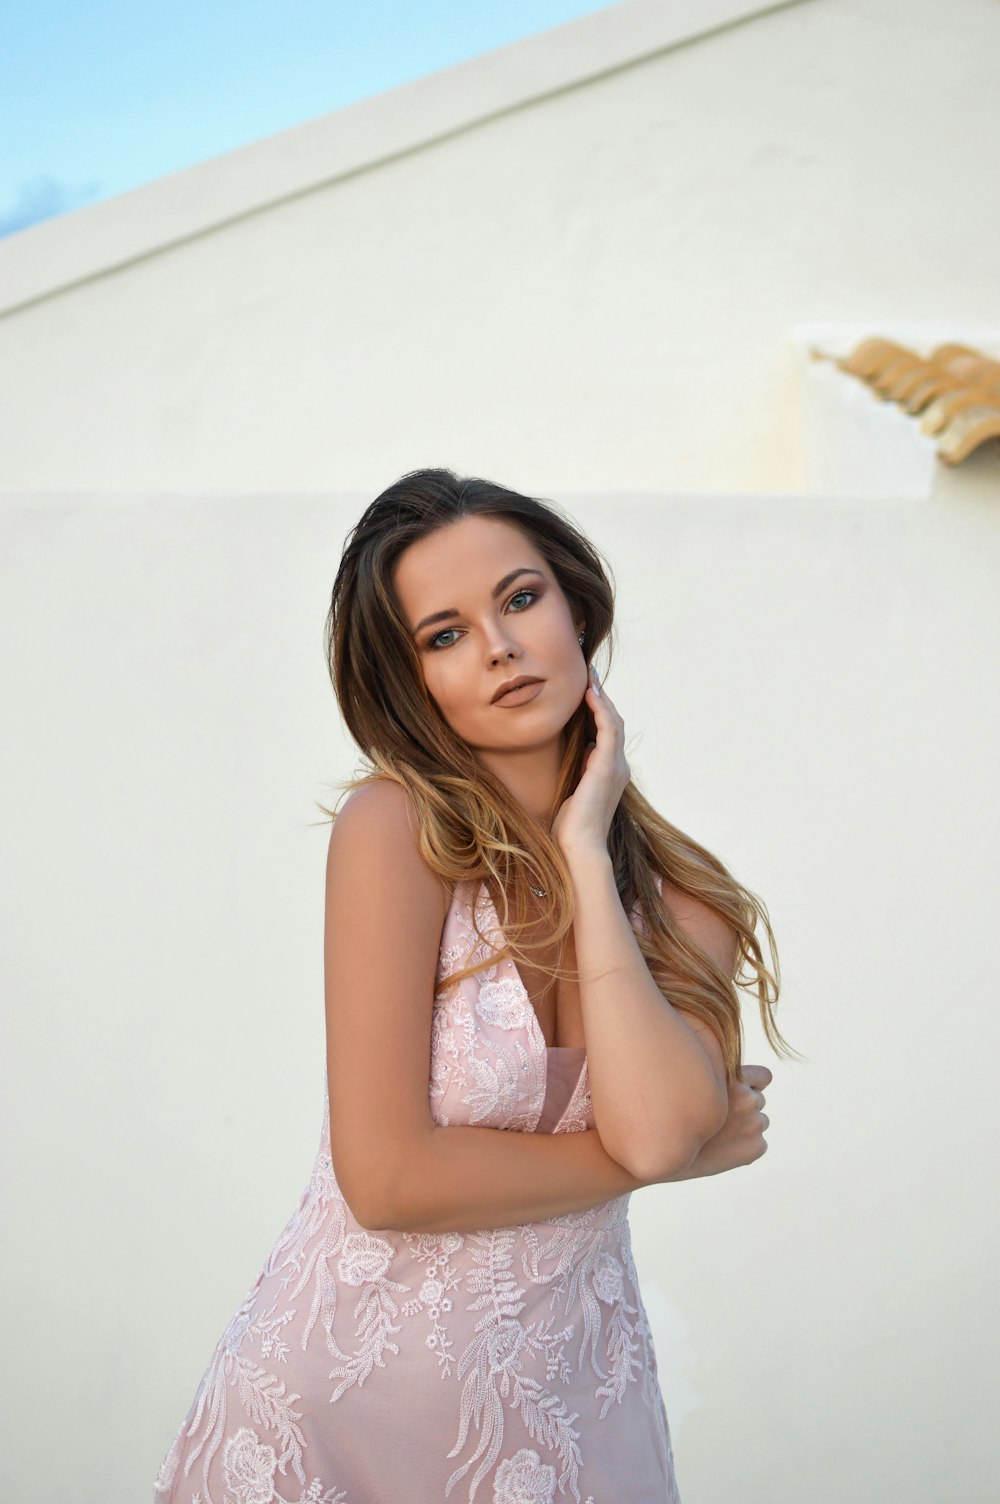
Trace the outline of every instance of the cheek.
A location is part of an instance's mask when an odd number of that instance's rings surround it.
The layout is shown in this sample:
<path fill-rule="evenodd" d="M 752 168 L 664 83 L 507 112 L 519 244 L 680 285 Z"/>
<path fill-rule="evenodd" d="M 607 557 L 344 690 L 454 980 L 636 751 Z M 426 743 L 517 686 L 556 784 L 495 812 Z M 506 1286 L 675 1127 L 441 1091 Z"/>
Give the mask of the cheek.
<path fill-rule="evenodd" d="M 573 688 L 573 692 L 578 701 L 584 697 L 590 679 L 589 666 L 575 631 L 572 627 L 572 636 L 567 648 L 567 677 Z"/>
<path fill-rule="evenodd" d="M 556 649 L 565 665 L 572 668 L 578 665 L 585 676 L 586 666 L 581 645 L 574 627 L 570 621 L 568 629 L 564 624 L 560 624 L 560 629 L 555 640 Z"/>
<path fill-rule="evenodd" d="M 575 665 L 571 671 L 571 681 L 573 685 L 573 693 L 577 703 L 585 697 L 590 678 L 589 667 L 578 648 L 580 644 L 576 643 L 578 655 Z"/>
<path fill-rule="evenodd" d="M 468 696 L 463 691 L 460 674 L 455 671 L 454 665 L 450 666 L 442 661 L 433 660 L 425 665 L 424 674 L 426 688 L 447 720 L 454 722 L 468 712 Z"/>

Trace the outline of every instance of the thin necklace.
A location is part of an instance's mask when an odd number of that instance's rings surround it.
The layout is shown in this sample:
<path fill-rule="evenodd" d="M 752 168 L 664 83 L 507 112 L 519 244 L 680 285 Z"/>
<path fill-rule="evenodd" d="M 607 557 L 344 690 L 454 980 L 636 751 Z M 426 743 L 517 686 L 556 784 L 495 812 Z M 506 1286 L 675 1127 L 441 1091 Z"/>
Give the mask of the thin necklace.
<path fill-rule="evenodd" d="M 529 884 L 531 891 L 540 898 L 543 898 L 549 896 L 547 890 L 536 887 L 533 885 Z"/>

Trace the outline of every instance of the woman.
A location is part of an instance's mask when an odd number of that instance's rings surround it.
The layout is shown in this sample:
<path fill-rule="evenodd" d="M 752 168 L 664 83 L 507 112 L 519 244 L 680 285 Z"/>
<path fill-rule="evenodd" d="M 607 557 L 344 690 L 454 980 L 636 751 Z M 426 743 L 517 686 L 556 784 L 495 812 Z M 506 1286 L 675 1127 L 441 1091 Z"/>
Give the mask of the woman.
<path fill-rule="evenodd" d="M 626 1208 L 635 1189 L 747 1165 L 764 1152 L 766 1066 L 742 1066 L 739 987 L 754 985 L 771 1047 L 789 1053 L 771 1017 L 779 988 L 754 938 L 758 919 L 775 947 L 765 908 L 707 851 L 656 814 L 630 779 L 622 717 L 588 663 L 612 633 L 613 591 L 596 549 L 556 508 L 491 483 L 435 469 L 407 474 L 372 502 L 347 540 L 334 588 L 326 640 L 332 680 L 345 722 L 370 764 L 334 816 L 327 861 L 325 968 L 328 1087 L 318 1161 L 297 1209 L 218 1345 L 157 1478 L 156 1504 L 437 1504 L 448 1499 L 504 1504 L 649 1504 L 678 1500 L 669 1430 L 630 1243 Z"/>

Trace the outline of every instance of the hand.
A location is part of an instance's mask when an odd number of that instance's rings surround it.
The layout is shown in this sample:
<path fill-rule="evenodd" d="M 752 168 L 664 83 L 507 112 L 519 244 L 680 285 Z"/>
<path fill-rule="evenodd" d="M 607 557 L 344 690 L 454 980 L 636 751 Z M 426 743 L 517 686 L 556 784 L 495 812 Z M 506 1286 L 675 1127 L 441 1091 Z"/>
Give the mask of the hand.
<path fill-rule="evenodd" d="M 743 1067 L 743 1081 L 729 1082 L 729 1113 L 721 1129 L 704 1144 L 694 1160 L 683 1173 L 667 1177 L 673 1181 L 716 1174 L 752 1163 L 764 1155 L 767 1147 L 763 1134 L 770 1121 L 762 1109 L 765 1101 L 764 1089 L 772 1081 L 772 1072 L 765 1066 L 748 1064 Z"/>
<path fill-rule="evenodd" d="M 596 742 L 585 751 L 582 772 L 576 788 L 562 803 L 553 822 L 551 834 L 566 857 L 579 851 L 595 850 L 608 854 L 607 840 L 612 819 L 631 776 L 624 750 L 624 721 L 602 687 L 598 693 L 596 669 L 591 666 L 591 680 L 585 695 L 596 724 Z"/>

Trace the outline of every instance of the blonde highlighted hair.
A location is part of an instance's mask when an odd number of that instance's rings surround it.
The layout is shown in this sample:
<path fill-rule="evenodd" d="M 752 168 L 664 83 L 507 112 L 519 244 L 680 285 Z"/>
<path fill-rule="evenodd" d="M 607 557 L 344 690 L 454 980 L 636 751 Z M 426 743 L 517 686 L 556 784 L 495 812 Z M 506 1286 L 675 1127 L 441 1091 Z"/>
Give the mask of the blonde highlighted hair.
<path fill-rule="evenodd" d="M 487 885 L 507 944 L 503 956 L 534 963 L 551 978 L 572 973 L 541 964 L 529 937 L 541 926 L 545 946 L 561 942 L 573 923 L 573 889 L 567 864 L 545 821 L 525 810 L 449 725 L 425 686 L 419 654 L 393 588 L 393 571 L 403 552 L 416 540 L 470 515 L 500 519 L 518 528 L 545 559 L 575 615 L 585 620 L 583 650 L 588 662 L 605 653 L 604 679 L 611 661 L 614 597 L 609 568 L 597 549 L 558 507 L 485 480 L 434 467 L 405 474 L 372 501 L 345 541 L 326 622 L 324 644 L 333 686 L 345 722 L 367 764 L 358 775 L 331 785 L 341 790 L 337 805 L 354 789 L 381 777 L 402 784 L 414 805 L 421 857 L 450 887 L 462 881 Z M 740 1079 L 743 1042 L 739 990 L 755 993 L 766 1037 L 777 1054 L 796 1055 L 773 1021 L 781 981 L 776 944 L 764 902 L 735 880 L 718 857 L 661 817 L 630 780 L 613 817 L 607 841 L 619 894 L 627 912 L 638 904 L 643 921 L 635 936 L 652 976 L 667 1000 L 708 1023 L 720 1041 L 729 1079 Z M 676 922 L 657 888 L 657 878 L 700 900 L 730 926 L 737 939 L 737 963 L 731 976 Z M 564 747 L 550 821 L 580 780 L 587 743 L 589 710 L 584 699 L 564 729 Z M 547 891 L 547 906 L 540 918 L 529 897 L 531 883 Z M 774 971 L 765 965 L 756 933 L 759 924 L 767 936 Z M 448 977 L 451 984 L 478 966 Z M 332 820 L 338 811 L 319 806 Z"/>

